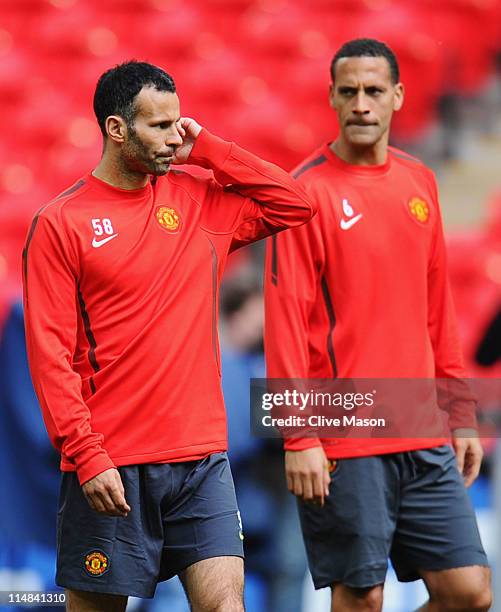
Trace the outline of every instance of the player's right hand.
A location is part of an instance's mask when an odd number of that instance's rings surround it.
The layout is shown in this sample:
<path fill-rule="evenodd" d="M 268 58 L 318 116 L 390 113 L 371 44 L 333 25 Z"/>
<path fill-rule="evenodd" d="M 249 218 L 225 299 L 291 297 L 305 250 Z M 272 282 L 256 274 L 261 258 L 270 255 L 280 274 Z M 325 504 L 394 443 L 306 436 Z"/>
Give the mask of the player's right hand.
<path fill-rule="evenodd" d="M 322 446 L 312 448 L 300 451 L 286 451 L 285 456 L 285 465 L 287 484 L 288 489 L 295 495 L 304 501 L 318 504 L 323 507 L 325 499 L 329 494 L 330 476 L 328 466 L 328 461 Z"/>
<path fill-rule="evenodd" d="M 177 164 L 185 164 L 188 160 L 196 140 L 201 132 L 202 128 L 194 119 L 186 117 L 181 117 L 177 123 L 176 126 L 183 141 L 181 145 L 177 146 L 173 158 L 172 163 Z"/>
<path fill-rule="evenodd" d="M 119 472 L 116 468 L 111 468 L 99 474 L 82 485 L 83 493 L 92 509 L 99 513 L 111 516 L 126 517 L 131 508 L 126 502 L 124 489 Z"/>

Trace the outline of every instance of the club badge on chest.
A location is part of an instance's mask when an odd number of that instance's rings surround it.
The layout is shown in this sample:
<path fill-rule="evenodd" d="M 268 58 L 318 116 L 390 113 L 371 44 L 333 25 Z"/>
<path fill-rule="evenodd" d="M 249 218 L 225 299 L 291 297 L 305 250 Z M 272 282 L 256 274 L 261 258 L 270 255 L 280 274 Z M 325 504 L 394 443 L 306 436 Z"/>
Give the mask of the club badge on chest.
<path fill-rule="evenodd" d="M 172 207 L 161 206 L 155 210 L 155 214 L 157 221 L 161 227 L 165 230 L 170 233 L 178 233 L 181 229 L 182 226 L 180 214 Z"/>

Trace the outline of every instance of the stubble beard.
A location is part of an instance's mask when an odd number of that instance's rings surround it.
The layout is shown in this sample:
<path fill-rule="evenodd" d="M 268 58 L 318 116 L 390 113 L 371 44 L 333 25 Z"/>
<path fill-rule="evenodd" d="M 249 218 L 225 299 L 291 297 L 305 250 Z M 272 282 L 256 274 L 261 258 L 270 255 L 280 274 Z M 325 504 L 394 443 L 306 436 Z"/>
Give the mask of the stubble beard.
<path fill-rule="evenodd" d="M 133 172 L 139 172 L 156 176 L 163 176 L 169 171 L 170 163 L 159 163 L 154 158 L 152 159 L 148 150 L 138 136 L 133 126 L 128 126 L 129 138 L 126 147 L 124 158 L 125 165 Z"/>

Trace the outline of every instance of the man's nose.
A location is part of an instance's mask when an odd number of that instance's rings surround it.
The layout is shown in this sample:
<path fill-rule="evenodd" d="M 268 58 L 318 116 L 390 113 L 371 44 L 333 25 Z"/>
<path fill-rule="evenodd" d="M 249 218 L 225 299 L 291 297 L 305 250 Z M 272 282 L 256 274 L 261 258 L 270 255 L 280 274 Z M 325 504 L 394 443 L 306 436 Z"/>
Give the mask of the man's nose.
<path fill-rule="evenodd" d="M 353 112 L 357 114 L 367 114 L 370 110 L 367 103 L 367 97 L 363 91 L 359 91 L 356 96 L 355 100 L 355 104 L 353 108 Z"/>
<path fill-rule="evenodd" d="M 179 146 L 182 144 L 183 140 L 176 126 L 174 125 L 171 130 L 170 129 L 166 139 L 166 144 L 172 146 Z"/>

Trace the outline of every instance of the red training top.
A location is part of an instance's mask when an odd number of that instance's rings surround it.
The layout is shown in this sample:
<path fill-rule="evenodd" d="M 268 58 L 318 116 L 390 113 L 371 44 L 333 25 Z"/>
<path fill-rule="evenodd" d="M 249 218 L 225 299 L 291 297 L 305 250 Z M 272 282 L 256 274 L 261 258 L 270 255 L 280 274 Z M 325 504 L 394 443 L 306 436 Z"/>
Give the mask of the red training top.
<path fill-rule="evenodd" d="M 174 170 L 141 189 L 127 190 L 114 187 L 88 174 L 37 213 L 31 226 L 23 255 L 27 349 L 33 381 L 51 440 L 62 455 L 61 470 L 77 470 L 81 484 L 107 469 L 119 465 L 193 460 L 227 448 L 226 420 L 220 381 L 220 361 L 217 328 L 219 283 L 229 251 L 308 220 L 315 214 L 301 186 L 283 170 L 202 129 L 188 161 L 213 170 L 216 180 L 195 178 L 188 173 Z"/>
<path fill-rule="evenodd" d="M 293 173 L 307 189 L 319 212 L 310 224 L 286 232 L 268 241 L 265 283 L 266 307 L 265 342 L 268 378 L 465 378 L 446 269 L 446 256 L 436 183 L 432 172 L 419 161 L 390 147 L 386 163 L 378 166 L 356 166 L 345 163 L 325 145 L 308 157 Z M 445 438 L 360 438 L 338 439 L 322 440 L 328 458 L 371 455 L 430 447 L 445 443 Z M 468 410 L 458 406 L 450 424 L 454 427 L 475 427 L 474 402 L 468 401 Z M 292 438 L 286 440 L 285 449 L 298 450 L 320 445 L 317 438 Z"/>

